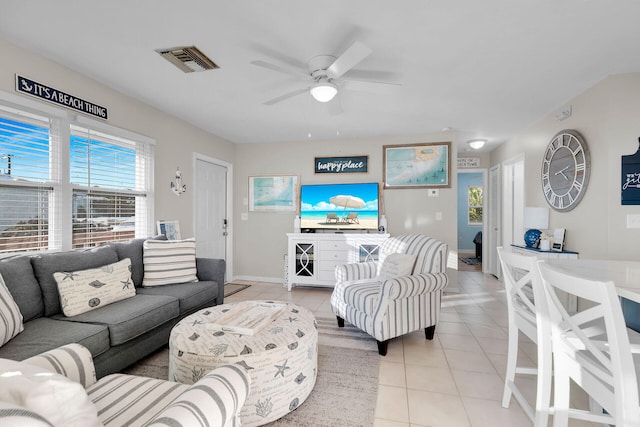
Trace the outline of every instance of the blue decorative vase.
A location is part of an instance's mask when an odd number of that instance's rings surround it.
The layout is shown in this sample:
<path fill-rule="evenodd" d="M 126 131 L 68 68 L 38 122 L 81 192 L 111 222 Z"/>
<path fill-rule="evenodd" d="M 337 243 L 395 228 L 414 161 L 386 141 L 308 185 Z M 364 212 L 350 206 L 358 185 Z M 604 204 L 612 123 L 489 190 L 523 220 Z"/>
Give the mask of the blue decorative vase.
<path fill-rule="evenodd" d="M 529 247 L 534 248 L 536 247 L 541 235 L 541 231 L 536 229 L 531 229 L 527 231 L 526 231 L 524 235 L 524 241 L 526 246 Z"/>

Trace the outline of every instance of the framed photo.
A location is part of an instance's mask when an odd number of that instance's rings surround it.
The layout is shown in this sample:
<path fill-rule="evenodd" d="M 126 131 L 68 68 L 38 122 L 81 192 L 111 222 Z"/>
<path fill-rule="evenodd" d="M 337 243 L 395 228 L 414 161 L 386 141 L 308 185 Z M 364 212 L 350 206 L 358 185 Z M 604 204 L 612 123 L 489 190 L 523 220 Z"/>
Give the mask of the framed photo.
<path fill-rule="evenodd" d="M 298 209 L 297 208 L 298 180 L 298 176 L 290 175 L 282 176 L 263 176 L 249 177 L 249 211 L 294 212 Z"/>
<path fill-rule="evenodd" d="M 158 234 L 166 236 L 168 240 L 181 240 L 181 236 L 180 232 L 179 221 L 175 220 L 158 220 L 157 223 L 157 230 Z"/>
<path fill-rule="evenodd" d="M 441 142 L 439 143 L 423 143 L 404 145 L 383 145 L 384 189 L 419 188 L 451 188 L 451 142 Z"/>
<path fill-rule="evenodd" d="M 556 228 L 555 230 L 554 228 L 552 250 L 555 251 L 563 251 L 565 239 L 566 229 L 562 228 Z"/>

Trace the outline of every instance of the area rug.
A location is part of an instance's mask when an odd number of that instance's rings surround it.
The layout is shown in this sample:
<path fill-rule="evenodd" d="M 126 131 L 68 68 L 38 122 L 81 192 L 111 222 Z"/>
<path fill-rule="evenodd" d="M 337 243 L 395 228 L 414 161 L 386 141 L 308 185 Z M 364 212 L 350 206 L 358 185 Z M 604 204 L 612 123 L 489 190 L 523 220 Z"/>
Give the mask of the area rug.
<path fill-rule="evenodd" d="M 316 426 L 321 427 L 346 426 L 373 426 L 377 399 L 378 381 L 380 358 L 377 351 L 376 341 L 371 337 L 348 325 L 343 328 L 338 328 L 334 317 L 317 317 L 319 335 L 318 358 L 318 375 L 314 389 L 305 402 L 294 411 L 274 422 L 266 425 L 275 427 L 286 426 Z M 168 378 L 168 348 L 164 347 L 123 372 L 129 374 L 164 379 Z"/>
<path fill-rule="evenodd" d="M 460 260 L 469 265 L 480 265 L 482 261 L 481 259 L 468 257 L 459 257 Z"/>
<path fill-rule="evenodd" d="M 224 288 L 224 296 L 227 297 L 250 287 L 252 285 L 234 283 L 232 282 L 228 282 L 230 283 L 225 283 Z"/>

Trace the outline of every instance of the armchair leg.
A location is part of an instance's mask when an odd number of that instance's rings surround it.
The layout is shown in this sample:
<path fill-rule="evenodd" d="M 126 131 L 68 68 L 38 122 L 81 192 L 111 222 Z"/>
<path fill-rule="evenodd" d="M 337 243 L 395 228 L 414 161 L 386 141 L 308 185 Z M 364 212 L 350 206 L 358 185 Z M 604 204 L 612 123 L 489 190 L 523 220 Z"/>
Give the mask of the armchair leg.
<path fill-rule="evenodd" d="M 338 316 L 336 316 L 338 325 L 338 327 L 344 327 L 344 319 Z"/>
<path fill-rule="evenodd" d="M 432 340 L 434 337 L 436 325 L 432 325 L 432 326 L 425 328 L 425 338 L 428 340 Z"/>
<path fill-rule="evenodd" d="M 387 352 L 388 344 L 389 340 L 384 340 L 386 341 L 377 341 L 379 355 L 384 356 L 386 356 Z"/>

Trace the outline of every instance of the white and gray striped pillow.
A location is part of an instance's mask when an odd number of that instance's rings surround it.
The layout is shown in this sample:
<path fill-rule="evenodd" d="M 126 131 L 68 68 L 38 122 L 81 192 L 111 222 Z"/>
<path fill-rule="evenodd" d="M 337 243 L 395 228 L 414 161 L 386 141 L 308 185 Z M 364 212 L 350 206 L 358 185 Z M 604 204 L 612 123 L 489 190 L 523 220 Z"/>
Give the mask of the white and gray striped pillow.
<path fill-rule="evenodd" d="M 0 347 L 24 330 L 23 321 L 23 317 L 18 307 L 8 289 L 1 274 L 0 276 Z"/>
<path fill-rule="evenodd" d="M 167 241 L 159 240 L 148 240 L 143 243 L 143 253 L 144 275 L 142 283 L 142 287 L 150 287 L 164 285 L 198 281 L 196 273 L 196 242 L 194 238 L 191 239 Z"/>

